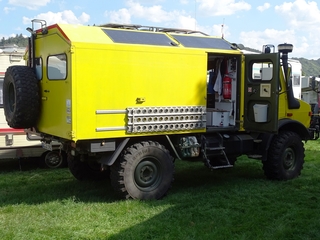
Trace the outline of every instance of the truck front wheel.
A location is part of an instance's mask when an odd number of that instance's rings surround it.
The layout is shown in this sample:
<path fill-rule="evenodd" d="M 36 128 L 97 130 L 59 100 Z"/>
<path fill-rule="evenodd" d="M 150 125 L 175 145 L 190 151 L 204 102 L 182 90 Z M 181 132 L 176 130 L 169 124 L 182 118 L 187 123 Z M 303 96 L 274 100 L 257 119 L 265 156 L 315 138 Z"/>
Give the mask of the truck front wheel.
<path fill-rule="evenodd" d="M 268 154 L 267 161 L 263 162 L 263 169 L 265 174 L 267 178 L 277 180 L 285 180 L 292 179 L 299 176 L 303 168 L 304 160 L 304 147 L 301 139 L 297 133 L 288 131 L 290 132 L 280 132 L 273 140 L 270 146 Z"/>
<path fill-rule="evenodd" d="M 148 141 L 150 142 L 143 142 L 135 144 L 125 150 L 120 159 L 117 160 L 111 167 L 111 182 L 114 189 L 120 193 L 121 197 L 128 199 L 160 199 L 165 195 L 171 186 L 173 179 L 174 167 L 173 158 L 165 147 L 156 142 Z"/>

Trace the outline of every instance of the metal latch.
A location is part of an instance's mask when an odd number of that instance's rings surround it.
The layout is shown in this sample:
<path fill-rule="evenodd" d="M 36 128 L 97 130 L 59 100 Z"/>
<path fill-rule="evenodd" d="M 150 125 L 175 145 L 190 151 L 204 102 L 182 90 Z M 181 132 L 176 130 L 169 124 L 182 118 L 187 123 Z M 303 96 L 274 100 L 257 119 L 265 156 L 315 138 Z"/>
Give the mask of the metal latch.
<path fill-rule="evenodd" d="M 7 146 L 13 145 L 13 134 L 6 134 L 5 139 L 6 143 L 6 147 Z"/>

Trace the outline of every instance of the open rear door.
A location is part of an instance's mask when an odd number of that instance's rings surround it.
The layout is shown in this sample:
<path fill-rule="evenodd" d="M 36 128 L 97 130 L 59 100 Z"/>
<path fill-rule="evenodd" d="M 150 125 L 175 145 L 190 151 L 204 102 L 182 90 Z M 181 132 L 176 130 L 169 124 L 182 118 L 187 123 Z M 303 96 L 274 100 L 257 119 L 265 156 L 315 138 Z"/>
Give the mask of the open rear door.
<path fill-rule="evenodd" d="M 272 53 L 270 54 L 257 54 L 245 55 L 245 82 L 244 105 L 244 127 L 247 131 L 266 132 L 278 132 L 278 106 L 280 85 L 279 84 L 279 78 L 280 58 L 278 53 Z"/>

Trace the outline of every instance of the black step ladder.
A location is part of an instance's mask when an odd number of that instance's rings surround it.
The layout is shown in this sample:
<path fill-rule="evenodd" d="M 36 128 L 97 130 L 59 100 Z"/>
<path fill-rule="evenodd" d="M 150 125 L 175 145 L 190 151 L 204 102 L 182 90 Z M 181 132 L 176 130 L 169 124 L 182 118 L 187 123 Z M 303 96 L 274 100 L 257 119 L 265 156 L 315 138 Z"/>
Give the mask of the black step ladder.
<path fill-rule="evenodd" d="M 216 169 L 229 168 L 233 167 L 232 163 L 231 165 L 228 158 L 225 152 L 225 147 L 223 147 L 223 136 L 219 133 L 217 133 L 216 136 L 207 138 L 203 135 L 201 137 L 201 143 L 202 147 L 201 149 L 204 163 L 208 168 L 213 170 Z M 223 160 L 224 159 L 226 164 L 220 165 L 214 166 L 216 165 L 212 165 L 211 161 L 208 159 L 208 155 L 217 156 L 223 156 Z"/>

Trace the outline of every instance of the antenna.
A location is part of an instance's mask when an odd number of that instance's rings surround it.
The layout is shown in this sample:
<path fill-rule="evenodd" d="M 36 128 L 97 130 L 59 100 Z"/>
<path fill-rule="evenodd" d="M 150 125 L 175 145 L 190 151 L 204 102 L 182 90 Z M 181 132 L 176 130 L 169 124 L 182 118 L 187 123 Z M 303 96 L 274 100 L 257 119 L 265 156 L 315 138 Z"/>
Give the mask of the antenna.
<path fill-rule="evenodd" d="M 224 19 L 223 17 L 223 22 L 221 26 L 221 29 L 222 39 L 224 39 Z"/>

